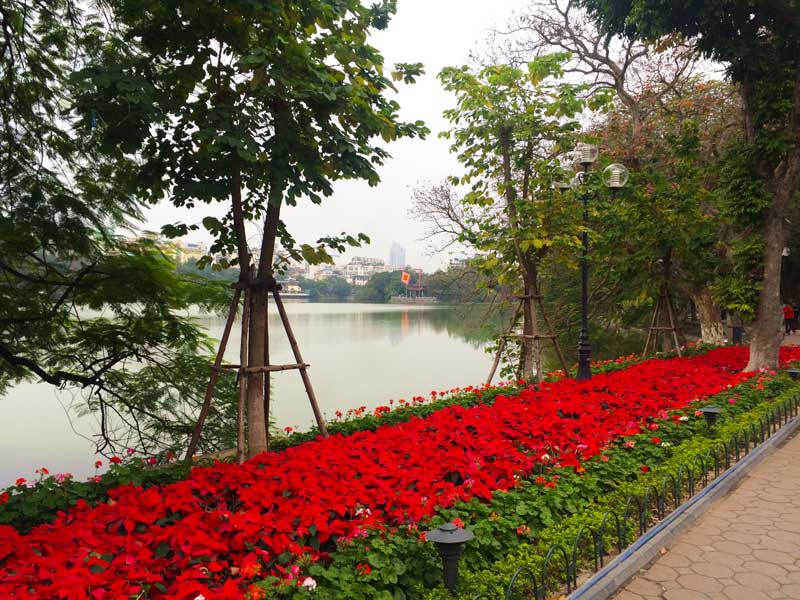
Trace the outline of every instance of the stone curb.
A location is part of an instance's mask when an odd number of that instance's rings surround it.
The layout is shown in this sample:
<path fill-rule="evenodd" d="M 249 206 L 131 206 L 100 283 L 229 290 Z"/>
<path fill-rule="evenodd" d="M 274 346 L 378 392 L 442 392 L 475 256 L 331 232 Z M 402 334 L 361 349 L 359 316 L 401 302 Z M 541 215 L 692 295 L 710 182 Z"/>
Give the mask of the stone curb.
<path fill-rule="evenodd" d="M 701 491 L 680 506 L 655 527 L 651 529 L 625 550 L 616 558 L 568 596 L 568 600 L 606 600 L 620 590 L 628 581 L 660 555 L 661 549 L 667 546 L 703 515 L 714 502 L 731 492 L 749 473 L 751 469 L 789 438 L 800 428 L 800 418 L 794 416 L 786 425 L 717 478 Z"/>

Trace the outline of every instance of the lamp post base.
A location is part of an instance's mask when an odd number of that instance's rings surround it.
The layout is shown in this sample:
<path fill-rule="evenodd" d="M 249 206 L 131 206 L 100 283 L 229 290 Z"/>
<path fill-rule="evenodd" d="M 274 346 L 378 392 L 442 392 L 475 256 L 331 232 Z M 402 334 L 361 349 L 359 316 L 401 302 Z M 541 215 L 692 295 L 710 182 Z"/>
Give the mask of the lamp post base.
<path fill-rule="evenodd" d="M 591 348 L 588 343 L 578 345 L 578 367 L 576 379 L 579 380 L 588 380 L 592 377 L 590 361 Z"/>

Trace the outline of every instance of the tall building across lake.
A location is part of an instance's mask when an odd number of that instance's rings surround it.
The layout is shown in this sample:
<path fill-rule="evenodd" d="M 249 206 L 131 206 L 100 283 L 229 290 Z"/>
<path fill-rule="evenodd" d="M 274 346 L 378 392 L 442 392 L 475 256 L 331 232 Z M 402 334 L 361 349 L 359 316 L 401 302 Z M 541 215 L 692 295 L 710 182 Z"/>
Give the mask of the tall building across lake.
<path fill-rule="evenodd" d="M 389 266 L 394 270 L 401 269 L 406 266 L 406 251 L 399 243 L 395 242 L 391 245 L 389 260 Z"/>

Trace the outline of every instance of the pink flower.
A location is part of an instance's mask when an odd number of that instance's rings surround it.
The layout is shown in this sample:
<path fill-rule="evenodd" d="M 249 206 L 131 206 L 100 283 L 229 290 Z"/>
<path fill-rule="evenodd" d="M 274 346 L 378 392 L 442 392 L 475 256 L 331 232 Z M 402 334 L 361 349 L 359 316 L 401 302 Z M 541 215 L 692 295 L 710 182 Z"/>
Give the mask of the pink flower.
<path fill-rule="evenodd" d="M 131 448 L 127 448 L 126 452 L 129 456 L 134 454 L 136 452 L 135 449 Z"/>
<path fill-rule="evenodd" d="M 624 442 L 624 446 L 628 448 L 634 448 L 636 444 L 636 442 L 632 440 L 627 440 L 629 441 Z"/>
<path fill-rule="evenodd" d="M 311 577 L 306 577 L 303 581 L 301 585 L 305 588 L 309 590 L 314 590 L 317 586 L 317 584 L 315 580 Z"/>
<path fill-rule="evenodd" d="M 103 464 L 101 460 L 96 460 L 98 461 L 95 461 L 94 465 L 96 469 L 101 467 Z"/>
<path fill-rule="evenodd" d="M 291 434 L 293 432 L 293 428 L 289 426 L 285 427 L 284 426 L 284 430 L 287 434 Z"/>
<path fill-rule="evenodd" d="M 699 417 L 703 415 L 703 412 L 701 410 L 697 410 L 694 412 L 694 416 Z"/>
<path fill-rule="evenodd" d="M 155 465 L 157 463 L 157 459 L 154 457 L 150 457 L 147 459 L 147 463 L 151 465 Z"/>
<path fill-rule="evenodd" d="M 730 404 L 735 404 L 736 400 L 734 398 L 730 398 L 726 401 Z"/>

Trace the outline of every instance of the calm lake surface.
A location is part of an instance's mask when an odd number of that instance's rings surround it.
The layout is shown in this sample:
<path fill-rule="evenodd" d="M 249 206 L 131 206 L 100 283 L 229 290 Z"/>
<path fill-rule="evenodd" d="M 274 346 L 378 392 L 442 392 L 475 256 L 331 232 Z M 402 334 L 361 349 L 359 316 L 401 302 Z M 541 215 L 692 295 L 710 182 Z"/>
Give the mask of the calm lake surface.
<path fill-rule="evenodd" d="M 491 333 L 492 323 L 485 320 L 486 307 L 453 307 L 285 302 L 305 362 L 312 364 L 309 373 L 322 409 L 326 415 L 364 405 L 371 408 L 395 399 L 427 394 L 431 391 L 482 383 L 488 374 L 491 358 L 483 349 Z M 55 390 L 52 386 L 31 383 L 19 385 L 0 399 L 0 421 L 3 425 L 0 445 L 0 487 L 11 484 L 19 476 L 33 478 L 35 468 L 45 466 L 52 472 L 71 472 L 78 478 L 93 474 L 94 455 L 91 437 L 100 428 L 92 417 L 78 417 L 73 409 L 83 401 L 79 394 Z M 273 417 L 279 427 L 307 428 L 313 417 L 298 371 L 285 371 L 273 375 Z M 273 363 L 295 363 L 275 307 L 270 307 L 271 355 Z M 221 337 L 224 320 L 215 316 L 198 315 L 197 319 L 216 338 Z M 226 355 L 228 361 L 238 363 L 239 334 L 234 328 Z"/>
<path fill-rule="evenodd" d="M 396 400 L 446 389 L 484 383 L 493 358 L 483 350 L 490 339 L 507 324 L 507 316 L 488 317 L 487 306 L 413 306 L 365 304 L 286 302 L 286 307 L 305 362 L 311 365 L 309 372 L 321 408 L 327 416 L 361 406 L 371 408 Z M 81 479 L 94 474 L 93 436 L 100 428 L 92 416 L 78 417 L 75 408 L 84 402 L 78 393 L 57 390 L 47 384 L 20 384 L 0 399 L 0 488 L 12 484 L 17 477 L 34 478 L 34 470 L 45 465 L 51 473 L 70 472 Z M 307 428 L 314 420 L 298 371 L 286 371 L 273 374 L 273 419 L 279 427 Z M 605 331 L 593 331 L 593 358 L 606 358 L 641 350 L 643 339 Z M 270 306 L 271 356 L 273 363 L 295 363 L 275 308 Z M 215 316 L 199 314 L 195 316 L 214 338 L 221 337 L 224 320 Z M 225 357 L 230 363 L 238 363 L 239 332 L 234 328 Z M 562 347 L 569 360 L 574 361 L 574 345 L 569 342 L 578 335 L 566 335 Z M 558 368 L 549 348 L 545 353 L 546 368 Z"/>

